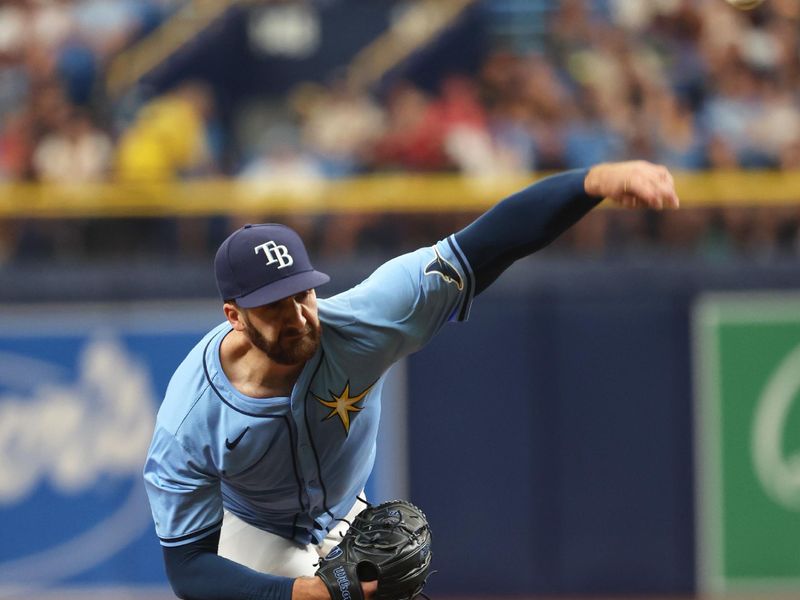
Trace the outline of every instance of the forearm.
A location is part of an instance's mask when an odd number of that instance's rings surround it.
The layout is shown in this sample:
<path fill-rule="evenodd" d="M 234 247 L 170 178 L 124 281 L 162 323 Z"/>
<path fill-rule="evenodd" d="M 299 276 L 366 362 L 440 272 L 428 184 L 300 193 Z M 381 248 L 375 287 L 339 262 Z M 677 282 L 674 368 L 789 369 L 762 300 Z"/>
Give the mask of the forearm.
<path fill-rule="evenodd" d="M 544 179 L 503 200 L 464 229 L 455 234 L 456 240 L 470 263 L 476 278 L 476 293 L 480 293 L 513 262 L 546 246 L 575 223 L 601 201 L 602 197 L 591 196 L 585 192 L 585 181 L 588 170 L 582 169 L 567 172 Z"/>
<path fill-rule="evenodd" d="M 302 577 L 295 580 L 292 595 L 292 600 L 330 600 L 331 597 L 325 584 L 319 577 Z"/>
<path fill-rule="evenodd" d="M 163 548 L 167 576 L 176 595 L 185 600 L 298 600 L 291 595 L 295 580 L 261 573 L 217 555 L 216 550 L 210 551 L 209 544 L 196 543 L 174 548 Z M 318 600 L 313 596 L 305 596 L 303 600 Z"/>

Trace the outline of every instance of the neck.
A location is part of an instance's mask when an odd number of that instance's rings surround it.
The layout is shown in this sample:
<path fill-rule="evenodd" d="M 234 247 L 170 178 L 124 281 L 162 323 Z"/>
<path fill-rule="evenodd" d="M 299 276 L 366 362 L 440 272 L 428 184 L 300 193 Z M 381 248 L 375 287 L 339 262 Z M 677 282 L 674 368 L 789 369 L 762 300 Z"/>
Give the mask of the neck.
<path fill-rule="evenodd" d="M 306 362 L 293 365 L 283 365 L 275 362 L 267 356 L 259 349 L 252 345 L 246 335 L 233 329 L 223 340 L 220 347 L 220 359 L 223 370 L 231 383 L 239 392 L 247 396 L 259 398 L 265 398 L 279 396 L 289 396 Z"/>

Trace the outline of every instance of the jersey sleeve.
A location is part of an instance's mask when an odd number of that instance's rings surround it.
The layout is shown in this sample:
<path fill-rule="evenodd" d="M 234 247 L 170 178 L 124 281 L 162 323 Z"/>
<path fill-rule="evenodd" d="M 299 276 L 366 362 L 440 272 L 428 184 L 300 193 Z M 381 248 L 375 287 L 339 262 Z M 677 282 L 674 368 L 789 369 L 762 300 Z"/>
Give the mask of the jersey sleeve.
<path fill-rule="evenodd" d="M 144 480 L 157 534 L 163 546 L 178 546 L 198 540 L 221 528 L 223 511 L 219 480 L 209 462 L 187 450 L 174 435 L 162 427 L 157 427 L 144 466 Z"/>
<path fill-rule="evenodd" d="M 452 235 L 434 245 L 393 259 L 379 267 L 372 275 L 359 285 L 326 301 L 329 318 L 339 325 L 339 330 L 346 333 L 348 343 L 357 343 L 369 354 L 377 353 L 389 363 L 421 348 L 447 321 L 462 321 L 467 319 L 474 290 L 474 280 L 471 268 Z"/>

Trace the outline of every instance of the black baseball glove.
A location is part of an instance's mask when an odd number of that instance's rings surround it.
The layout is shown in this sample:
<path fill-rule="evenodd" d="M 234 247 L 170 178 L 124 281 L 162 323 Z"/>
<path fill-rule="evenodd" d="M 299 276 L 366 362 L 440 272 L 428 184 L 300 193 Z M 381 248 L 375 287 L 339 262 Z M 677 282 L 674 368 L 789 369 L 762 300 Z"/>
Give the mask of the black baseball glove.
<path fill-rule="evenodd" d="M 331 595 L 332 600 L 364 600 L 360 581 L 378 581 L 375 600 L 412 600 L 420 594 L 429 575 L 431 558 L 431 532 L 425 516 L 419 508 L 405 501 L 397 500 L 368 507 L 358 514 L 339 544 L 320 562 L 316 575 L 324 581 Z"/>

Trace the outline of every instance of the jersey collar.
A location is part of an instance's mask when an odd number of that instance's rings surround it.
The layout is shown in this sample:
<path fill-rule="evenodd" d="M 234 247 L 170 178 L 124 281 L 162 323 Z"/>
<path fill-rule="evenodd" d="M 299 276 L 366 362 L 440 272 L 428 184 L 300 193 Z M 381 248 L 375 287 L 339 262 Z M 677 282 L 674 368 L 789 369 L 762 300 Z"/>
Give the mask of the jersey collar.
<path fill-rule="evenodd" d="M 220 358 L 220 347 L 223 339 L 232 331 L 232 327 L 227 323 L 223 323 L 208 342 L 203 354 L 203 364 L 207 381 L 212 387 L 221 401 L 235 410 L 251 416 L 273 416 L 277 413 L 286 413 L 291 403 L 291 397 L 278 397 L 258 398 L 245 395 L 235 389 L 222 368 Z M 292 397 L 296 396 L 298 387 L 302 387 L 307 380 L 309 373 L 313 373 L 319 363 L 321 355 L 321 344 L 315 355 L 305 364 L 292 393 Z"/>

